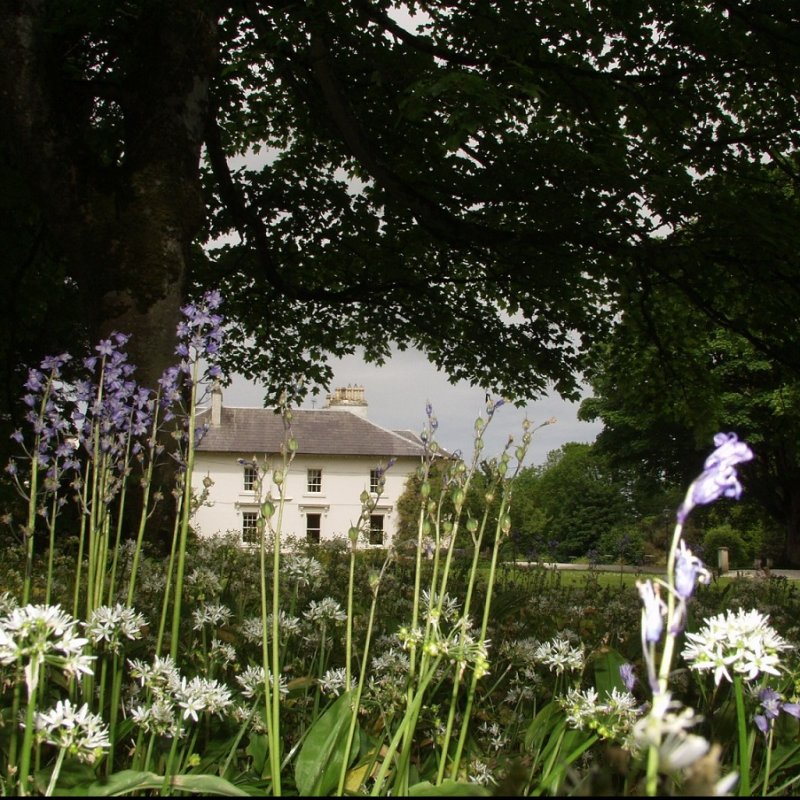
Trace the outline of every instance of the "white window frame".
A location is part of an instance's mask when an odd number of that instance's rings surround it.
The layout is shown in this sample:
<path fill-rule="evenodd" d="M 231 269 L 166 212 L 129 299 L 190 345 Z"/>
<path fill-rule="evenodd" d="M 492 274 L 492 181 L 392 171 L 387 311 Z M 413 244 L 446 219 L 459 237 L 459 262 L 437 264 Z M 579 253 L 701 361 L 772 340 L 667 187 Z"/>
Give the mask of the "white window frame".
<path fill-rule="evenodd" d="M 242 542 L 246 544 L 256 544 L 258 541 L 258 511 L 250 510 L 242 511 Z"/>
<path fill-rule="evenodd" d="M 256 485 L 258 478 L 258 470 L 253 464 L 246 464 L 243 468 L 243 491 L 255 491 Z"/>
<path fill-rule="evenodd" d="M 307 468 L 306 485 L 307 494 L 322 494 L 322 468 Z"/>
<path fill-rule="evenodd" d="M 323 516 L 321 512 L 306 512 L 306 540 L 313 543 L 320 543 L 322 536 L 322 518 Z M 315 527 L 311 527 L 312 518 L 316 518 L 317 526 Z M 312 537 L 312 533 L 316 533 L 316 537 Z"/>

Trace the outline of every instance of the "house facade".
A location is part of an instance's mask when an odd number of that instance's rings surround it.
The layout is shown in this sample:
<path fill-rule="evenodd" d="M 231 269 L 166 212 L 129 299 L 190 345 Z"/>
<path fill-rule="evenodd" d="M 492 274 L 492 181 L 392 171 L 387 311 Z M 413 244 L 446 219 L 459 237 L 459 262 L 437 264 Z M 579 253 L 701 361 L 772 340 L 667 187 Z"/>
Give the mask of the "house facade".
<path fill-rule="evenodd" d="M 398 525 L 397 501 L 405 489 L 407 478 L 415 472 L 425 453 L 421 440 L 413 432 L 389 430 L 368 421 L 364 387 L 343 387 L 328 396 L 324 409 L 292 409 L 291 434 L 298 444 L 285 479 L 285 500 L 281 528 L 281 538 L 322 542 L 346 536 L 351 526 L 358 524 L 362 513 L 362 492 L 367 491 L 374 504 L 358 546 L 390 546 Z M 281 447 L 287 435 L 282 416 L 271 409 L 224 407 L 220 387 L 213 389 L 211 406 L 198 414 L 198 424 L 209 426 L 196 451 L 192 485 L 197 496 L 206 488 L 206 499 L 193 516 L 193 527 L 202 536 L 239 532 L 244 544 L 256 543 L 260 501 L 279 495 L 272 481 L 272 472 L 283 467 Z M 259 495 L 259 476 L 266 475 Z"/>

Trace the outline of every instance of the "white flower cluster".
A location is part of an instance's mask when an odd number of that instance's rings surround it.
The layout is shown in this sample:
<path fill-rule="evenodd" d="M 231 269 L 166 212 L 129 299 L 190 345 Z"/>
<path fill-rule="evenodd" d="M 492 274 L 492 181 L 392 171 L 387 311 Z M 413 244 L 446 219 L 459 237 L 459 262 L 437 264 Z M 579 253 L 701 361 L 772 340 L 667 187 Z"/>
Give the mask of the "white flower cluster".
<path fill-rule="evenodd" d="M 231 691 L 218 681 L 197 676 L 191 679 L 181 676 L 173 658 L 156 656 L 152 665 L 136 659 L 129 661 L 132 675 L 140 684 L 146 695 L 144 702 L 131 710 L 131 719 L 146 731 L 166 736 L 174 736 L 179 728 L 176 720 L 179 713 L 185 720 L 190 718 L 197 721 L 201 712 L 221 715 L 232 703 Z"/>
<path fill-rule="evenodd" d="M 345 688 L 346 678 L 346 670 L 343 668 L 332 668 L 327 670 L 319 681 L 320 691 L 325 695 L 331 695 L 335 697 L 339 696 Z"/>
<path fill-rule="evenodd" d="M 433 625 L 437 625 L 443 620 L 450 623 L 454 623 L 459 619 L 460 609 L 460 601 L 445 592 L 441 599 L 441 611 L 439 611 L 439 606 L 440 598 L 435 592 L 433 596 L 426 590 L 422 590 L 420 598 L 420 609 L 426 616 L 427 621 Z"/>
<path fill-rule="evenodd" d="M 46 664 L 61 670 L 65 675 L 92 674 L 92 662 L 95 657 L 82 653 L 88 639 L 76 635 L 78 622 L 58 606 L 44 606 L 28 605 L 12 609 L 7 615 L 0 618 L 0 664 L 5 665 L 15 664 L 24 665 L 25 677 L 29 692 L 38 684 L 40 668 Z"/>
<path fill-rule="evenodd" d="M 232 610 L 223 604 L 211 603 L 206 603 L 198 608 L 194 609 L 192 613 L 193 619 L 193 629 L 200 632 L 206 624 L 213 626 L 226 625 L 232 616 Z"/>
<path fill-rule="evenodd" d="M 37 737 L 41 740 L 66 750 L 68 754 L 76 757 L 83 762 L 93 763 L 101 755 L 103 750 L 110 747 L 109 732 L 107 727 L 100 716 L 90 712 L 87 703 L 77 710 L 68 699 L 63 701 L 58 701 L 55 708 L 43 713 L 37 713 L 34 724 Z"/>
<path fill-rule="evenodd" d="M 641 715 L 641 708 L 634 697 L 628 691 L 621 691 L 614 687 L 601 702 L 596 688 L 583 689 L 570 688 L 565 696 L 560 696 L 556 699 L 566 713 L 567 723 L 579 729 L 595 730 L 601 738 L 619 741 L 626 741 Z"/>
<path fill-rule="evenodd" d="M 84 623 L 85 634 L 94 645 L 104 643 L 109 651 L 115 653 L 120 652 L 122 639 L 136 640 L 142 636 L 142 630 L 147 624 L 146 618 L 140 613 L 136 612 L 133 608 L 118 603 L 114 606 L 100 606 L 93 611 L 88 621 Z"/>
<path fill-rule="evenodd" d="M 731 671 L 742 676 L 745 681 L 752 681 L 762 673 L 779 674 L 778 667 L 780 660 L 779 652 L 792 647 L 768 623 L 769 616 L 754 610 L 746 612 L 740 608 L 737 613 L 730 611 L 708 619 L 698 632 L 685 634 L 688 642 L 682 653 L 684 659 L 689 662 L 691 668 L 700 671 L 713 669 L 715 684 L 719 685 L 723 677 L 733 683 Z"/>
<path fill-rule="evenodd" d="M 311 600 L 308 609 L 303 612 L 303 616 L 311 622 L 321 623 L 322 622 L 331 622 L 338 624 L 345 622 L 348 616 L 337 601 L 330 597 L 326 597 L 319 601 Z"/>
<path fill-rule="evenodd" d="M 283 561 L 281 572 L 286 581 L 301 588 L 307 586 L 315 587 L 318 584 L 322 576 L 322 567 L 319 561 L 312 557 L 308 557 L 295 555 L 287 555 Z"/>
<path fill-rule="evenodd" d="M 534 652 L 535 661 L 544 664 L 552 671 L 559 675 L 566 671 L 583 671 L 585 664 L 585 652 L 582 644 L 574 648 L 566 636 L 561 635 L 553 638 L 539 645 Z"/>
<path fill-rule="evenodd" d="M 235 677 L 242 688 L 242 695 L 249 699 L 260 697 L 265 692 L 265 679 L 268 674 L 271 688 L 274 688 L 274 682 L 271 673 L 260 666 L 250 665 Z M 289 691 L 285 676 L 281 675 L 279 681 L 279 692 L 282 697 L 288 695 Z"/>

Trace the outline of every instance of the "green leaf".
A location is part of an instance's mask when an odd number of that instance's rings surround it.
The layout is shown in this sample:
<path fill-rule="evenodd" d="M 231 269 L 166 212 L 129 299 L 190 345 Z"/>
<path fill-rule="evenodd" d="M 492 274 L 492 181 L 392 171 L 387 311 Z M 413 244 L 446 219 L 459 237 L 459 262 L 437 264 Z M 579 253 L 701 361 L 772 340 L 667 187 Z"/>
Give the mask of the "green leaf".
<path fill-rule="evenodd" d="M 250 737 L 246 750 L 247 755 L 253 759 L 253 770 L 262 775 L 263 773 L 267 759 L 268 749 L 268 740 L 266 734 L 257 734 L 253 733 Z"/>
<path fill-rule="evenodd" d="M 551 701 L 541 709 L 534 718 L 527 730 L 525 737 L 525 746 L 526 750 L 531 751 L 540 749 L 545 739 L 549 733 L 564 723 L 564 717 L 562 709 L 555 701 Z"/>
<path fill-rule="evenodd" d="M 347 735 L 352 714 L 351 706 L 352 690 L 340 696 L 314 723 L 306 738 L 295 763 L 295 780 L 299 794 L 309 796 L 323 796 L 329 794 L 335 787 L 339 778 L 342 760 L 346 759 L 349 763 L 357 751 L 354 746 L 349 754 L 345 753 Z M 354 736 L 354 745 L 358 743 L 358 738 Z"/>
<path fill-rule="evenodd" d="M 607 694 L 611 694 L 614 687 L 619 691 L 627 691 L 620 675 L 619 669 L 622 664 L 626 663 L 626 659 L 616 650 L 612 648 L 608 648 L 594 657 L 595 687 L 601 700 Z"/>
<path fill-rule="evenodd" d="M 151 772 L 132 770 L 123 770 L 87 785 L 73 787 L 69 794 L 75 796 L 117 796 L 140 790 L 161 789 L 164 783 L 164 777 Z M 204 774 L 176 775 L 170 778 L 169 783 L 175 789 L 197 794 L 227 796 L 249 796 L 249 794 L 223 778 L 217 776 Z"/>
<path fill-rule="evenodd" d="M 437 786 L 428 781 L 424 781 L 416 784 L 408 788 L 408 796 L 491 796 L 492 793 L 485 787 L 478 784 L 459 782 L 448 779 L 441 784 Z"/>

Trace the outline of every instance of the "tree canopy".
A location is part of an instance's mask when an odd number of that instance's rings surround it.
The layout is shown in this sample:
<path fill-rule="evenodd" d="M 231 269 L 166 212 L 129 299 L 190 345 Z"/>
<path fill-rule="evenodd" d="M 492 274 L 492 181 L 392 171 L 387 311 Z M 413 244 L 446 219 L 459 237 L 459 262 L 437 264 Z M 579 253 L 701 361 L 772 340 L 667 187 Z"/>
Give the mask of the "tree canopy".
<path fill-rule="evenodd" d="M 304 378 L 324 384 L 332 377 L 324 358 L 364 347 L 367 359 L 383 359 L 391 344 L 420 347 L 454 379 L 465 378 L 515 399 L 531 398 L 551 388 L 574 398 L 583 354 L 637 288 L 656 276 L 670 280 L 721 323 L 747 330 L 753 342 L 797 366 L 799 349 L 777 336 L 798 313 L 796 265 L 773 262 L 756 279 L 750 269 L 783 235 L 792 218 L 778 200 L 765 212 L 760 188 L 797 180 L 800 9 L 793 0 L 673 0 L 662 2 L 443 0 L 405 4 L 423 23 L 409 27 L 388 0 L 237 0 L 229 4 L 206 0 L 8 0 L 0 11 L 0 157 L 13 203 L 28 208 L 4 234 L 6 277 L 26 273 L 50 313 L 74 319 L 87 339 L 116 329 L 131 334 L 131 359 L 151 385 L 171 358 L 179 305 L 208 286 L 221 289 L 232 330 L 224 366 L 267 383 L 274 394 Z M 736 301 L 716 294 L 716 272 L 734 265 Z M 702 243 L 679 235 L 687 220 L 709 220 Z M 733 206 L 731 186 L 750 190 L 755 202 Z M 780 292 L 780 320 L 774 322 L 772 292 Z"/>
<path fill-rule="evenodd" d="M 742 467 L 741 476 L 746 493 L 741 500 L 771 520 L 772 527 L 782 531 L 775 554 L 782 564 L 800 564 L 800 381 L 795 373 L 757 349 L 745 337 L 718 325 L 696 310 L 668 284 L 660 286 L 625 313 L 606 342 L 596 347 L 590 378 L 594 396 L 581 404 L 580 416 L 585 419 L 602 419 L 604 427 L 593 446 L 617 467 L 631 469 L 643 494 L 654 494 L 672 487 L 684 490 L 701 471 L 717 431 L 734 431 L 752 446 L 755 461 Z M 719 290 L 724 294 L 727 288 L 721 280 Z"/>

